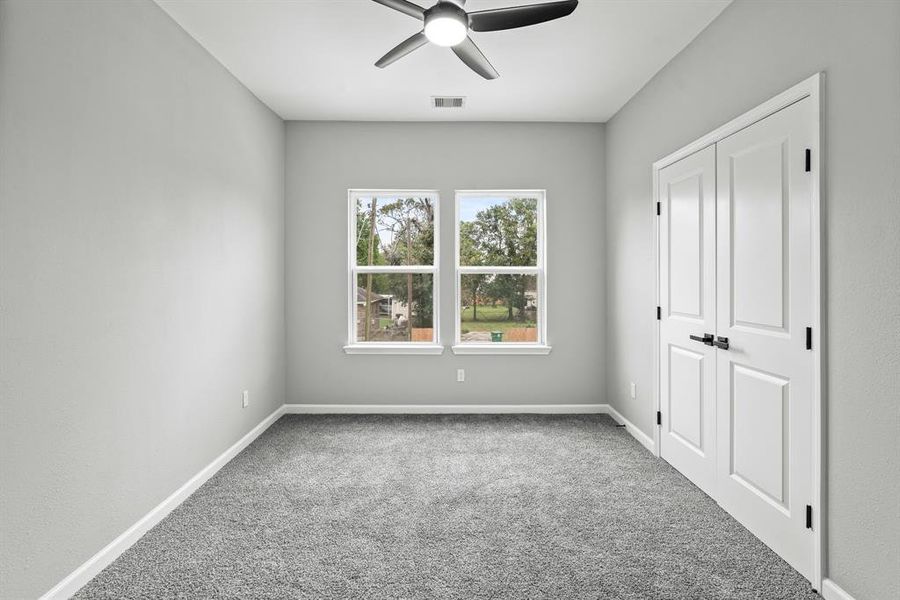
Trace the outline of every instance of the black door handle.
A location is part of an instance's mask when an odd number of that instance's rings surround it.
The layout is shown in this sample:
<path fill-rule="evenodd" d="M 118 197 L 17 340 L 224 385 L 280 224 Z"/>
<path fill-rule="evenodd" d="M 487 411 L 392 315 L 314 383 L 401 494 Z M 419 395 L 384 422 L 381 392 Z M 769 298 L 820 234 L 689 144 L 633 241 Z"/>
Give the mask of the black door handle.
<path fill-rule="evenodd" d="M 702 337 L 692 335 L 688 335 L 691 340 L 698 341 L 705 344 L 705 345 L 712 346 L 714 345 L 714 336 L 708 333 L 704 333 Z"/>
<path fill-rule="evenodd" d="M 729 340 L 727 337 L 723 337 L 720 336 L 710 344 L 718 348 L 725 350 L 729 350 Z"/>

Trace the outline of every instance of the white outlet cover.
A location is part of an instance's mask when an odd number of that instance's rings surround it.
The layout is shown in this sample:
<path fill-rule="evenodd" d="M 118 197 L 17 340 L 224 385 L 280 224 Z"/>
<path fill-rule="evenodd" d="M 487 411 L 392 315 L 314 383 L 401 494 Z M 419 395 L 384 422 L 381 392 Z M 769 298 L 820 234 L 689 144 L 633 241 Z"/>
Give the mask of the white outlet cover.
<path fill-rule="evenodd" d="M 242 407 L 247 407 L 249 404 L 249 392 L 248 390 L 244 390 L 242 394 Z"/>
<path fill-rule="evenodd" d="M 465 380 L 465 370 L 463 369 L 458 369 L 457 372 L 457 382 L 464 382 Z"/>
<path fill-rule="evenodd" d="M 636 384 L 633 382 L 631 382 L 630 387 L 630 394 L 632 399 L 636 399 Z"/>

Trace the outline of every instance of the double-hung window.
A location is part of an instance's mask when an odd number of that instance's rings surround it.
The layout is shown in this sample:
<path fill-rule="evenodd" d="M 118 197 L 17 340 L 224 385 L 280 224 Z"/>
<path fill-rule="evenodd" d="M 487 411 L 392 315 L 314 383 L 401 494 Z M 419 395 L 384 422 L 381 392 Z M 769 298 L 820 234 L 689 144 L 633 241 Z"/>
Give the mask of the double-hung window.
<path fill-rule="evenodd" d="M 439 287 L 438 259 L 439 235 L 438 193 L 434 191 L 395 191 L 349 190 L 349 278 L 348 343 L 344 348 L 347 353 L 362 353 L 439 354 L 442 350 L 439 339 L 438 307 Z"/>
<path fill-rule="evenodd" d="M 518 191 L 461 191 L 456 194 L 455 244 L 456 261 L 455 338 L 453 350 L 456 354 L 546 354 L 551 351 L 547 341 L 547 317 L 545 228 L 546 200 L 544 190 L 522 190 Z"/>

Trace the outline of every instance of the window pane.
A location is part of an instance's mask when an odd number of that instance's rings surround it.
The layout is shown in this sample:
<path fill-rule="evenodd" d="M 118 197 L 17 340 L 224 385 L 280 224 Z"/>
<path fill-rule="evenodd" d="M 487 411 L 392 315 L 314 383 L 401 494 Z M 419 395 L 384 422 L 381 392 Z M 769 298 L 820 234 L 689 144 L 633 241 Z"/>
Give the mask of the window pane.
<path fill-rule="evenodd" d="M 469 197 L 459 198 L 460 266 L 537 266 L 537 202 L 536 198 L 516 197 Z"/>
<path fill-rule="evenodd" d="M 415 342 L 434 343 L 433 325 L 433 274 L 359 274 L 357 277 L 355 342 Z"/>
<path fill-rule="evenodd" d="M 460 343 L 538 343 L 537 321 L 538 315 L 537 275 L 485 275 L 463 274 L 461 278 L 461 302 Z"/>
<path fill-rule="evenodd" d="M 418 197 L 364 197 L 356 200 L 356 265 L 434 265 L 434 201 L 428 198 Z"/>

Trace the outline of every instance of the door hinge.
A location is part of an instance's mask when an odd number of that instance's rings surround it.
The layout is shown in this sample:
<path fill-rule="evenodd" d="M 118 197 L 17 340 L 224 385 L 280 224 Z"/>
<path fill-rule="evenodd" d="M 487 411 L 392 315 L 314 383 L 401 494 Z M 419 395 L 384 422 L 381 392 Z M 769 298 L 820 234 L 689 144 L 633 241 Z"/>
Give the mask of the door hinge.
<path fill-rule="evenodd" d="M 811 350 L 812 348 L 812 328 L 807 326 L 806 331 L 805 346 L 807 350 Z"/>
<path fill-rule="evenodd" d="M 806 505 L 806 529 L 813 529 L 812 509 L 812 505 Z"/>
<path fill-rule="evenodd" d="M 657 216 L 661 215 L 661 204 L 662 203 L 658 202 L 656 204 L 656 212 Z"/>
<path fill-rule="evenodd" d="M 662 423 L 662 415 L 661 411 L 657 411 L 657 425 L 661 425 Z"/>
<path fill-rule="evenodd" d="M 811 169 L 811 149 L 806 149 L 805 152 L 805 171 L 810 173 Z"/>
<path fill-rule="evenodd" d="M 658 306 L 656 308 L 656 316 L 657 320 L 661 320 L 661 308 L 662 307 Z"/>

